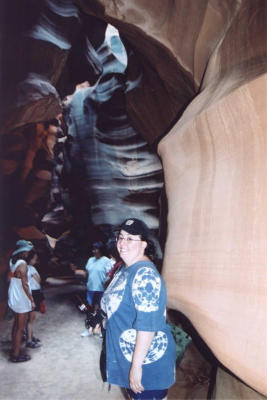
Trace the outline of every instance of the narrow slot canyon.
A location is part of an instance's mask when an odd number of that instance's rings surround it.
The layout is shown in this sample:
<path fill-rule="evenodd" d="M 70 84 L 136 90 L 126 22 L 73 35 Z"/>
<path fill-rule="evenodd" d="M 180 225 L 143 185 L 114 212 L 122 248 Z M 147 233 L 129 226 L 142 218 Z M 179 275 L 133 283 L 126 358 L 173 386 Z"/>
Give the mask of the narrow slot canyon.
<path fill-rule="evenodd" d="M 192 338 L 177 369 L 176 382 L 169 390 L 167 399 L 263 400 L 267 395 L 267 346 L 263 338 L 267 337 L 267 271 L 266 138 L 267 46 L 267 4 L 265 0 L 114 0 L 25 0 L 3 1 L 1 5 L 0 44 L 2 50 L 0 85 L 1 100 L 0 115 L 0 342 L 1 400 L 40 399 L 123 399 L 126 395 L 118 387 L 102 382 L 99 366 L 102 339 L 97 337 L 81 337 L 85 316 L 73 301 L 75 293 L 86 294 L 86 281 L 75 278 L 72 266 L 84 270 L 94 242 L 108 243 L 124 219 L 137 218 L 147 223 L 155 249 L 155 266 L 166 284 L 168 319 Z M 37 267 L 47 306 L 46 313 L 38 316 L 35 326 L 43 342 L 40 348 L 30 350 L 31 360 L 16 367 L 8 361 L 14 315 L 8 305 L 8 292 L 10 277 L 10 259 L 19 240 L 31 241 L 38 256 Z"/>

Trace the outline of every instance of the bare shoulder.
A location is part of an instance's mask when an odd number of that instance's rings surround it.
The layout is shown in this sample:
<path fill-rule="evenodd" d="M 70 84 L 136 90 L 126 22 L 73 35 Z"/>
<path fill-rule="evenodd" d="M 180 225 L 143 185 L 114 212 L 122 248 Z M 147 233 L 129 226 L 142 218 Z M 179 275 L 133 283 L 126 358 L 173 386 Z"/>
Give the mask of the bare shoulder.
<path fill-rule="evenodd" d="M 27 263 L 23 260 L 21 260 L 21 261 L 16 269 L 16 271 L 20 272 L 21 273 L 26 273 L 27 271 Z"/>

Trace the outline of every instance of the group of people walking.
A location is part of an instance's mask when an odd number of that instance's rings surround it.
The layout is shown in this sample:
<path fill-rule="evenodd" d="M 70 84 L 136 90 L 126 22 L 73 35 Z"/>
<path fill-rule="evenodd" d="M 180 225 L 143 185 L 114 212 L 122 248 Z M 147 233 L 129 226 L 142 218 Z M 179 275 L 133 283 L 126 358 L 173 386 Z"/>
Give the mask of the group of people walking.
<path fill-rule="evenodd" d="M 9 361 L 16 363 L 28 361 L 31 359 L 30 355 L 21 353 L 21 344 L 24 337 L 26 341 L 26 348 L 30 348 L 34 349 L 40 347 L 40 339 L 34 336 L 33 331 L 33 327 L 36 316 L 36 312 L 40 310 L 41 304 L 44 299 L 41 289 L 41 279 L 37 270 L 34 266 L 37 261 L 37 255 L 31 242 L 24 240 L 20 240 L 16 242 L 16 247 L 12 254 L 9 264 L 10 270 L 9 278 L 10 280 L 8 294 L 8 304 L 10 308 L 14 313 L 14 321 L 12 329 L 12 349 Z"/>
<path fill-rule="evenodd" d="M 103 245 L 100 241 L 93 244 L 93 257 L 89 257 L 84 270 L 79 270 L 72 263 L 71 267 L 76 275 L 82 274 L 87 280 L 87 303 L 96 310 L 101 308 L 101 325 L 105 331 L 106 375 L 108 383 L 117 385 L 126 389 L 131 399 L 150 399 L 154 400 L 166 398 L 169 387 L 174 384 L 176 365 L 175 343 L 169 326 L 166 321 L 166 290 L 164 282 L 152 260 L 154 248 L 149 229 L 143 221 L 135 218 L 129 218 L 118 227 L 115 245 L 110 253 L 114 261 L 104 255 Z M 31 246 L 29 242 L 17 243 L 18 249 L 14 251 L 10 264 L 11 271 L 14 275 L 11 279 L 9 291 L 9 305 L 15 313 L 15 321 L 12 334 L 13 338 L 13 352 L 10 360 L 15 362 L 28 360 L 30 356 L 20 355 L 20 344 L 24 326 L 29 312 L 35 309 L 34 299 L 27 283 L 27 271 Z M 32 342 L 33 338 L 29 336 L 28 340 Z"/>

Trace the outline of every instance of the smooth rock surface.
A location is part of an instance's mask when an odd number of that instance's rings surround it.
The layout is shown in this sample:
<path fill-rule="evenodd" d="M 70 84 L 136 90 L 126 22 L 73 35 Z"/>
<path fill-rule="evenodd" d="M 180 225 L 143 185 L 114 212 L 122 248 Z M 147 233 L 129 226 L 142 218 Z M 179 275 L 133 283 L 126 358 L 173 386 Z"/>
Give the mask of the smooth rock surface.
<path fill-rule="evenodd" d="M 160 142 L 159 151 L 163 159 L 169 208 L 168 221 L 169 233 L 166 245 L 163 273 L 167 286 L 170 306 L 183 312 L 191 321 L 201 336 L 221 362 L 241 379 L 261 393 L 267 394 L 267 349 L 266 342 L 263 338 L 267 338 L 267 283 L 266 276 L 267 238 L 266 220 L 267 216 L 266 197 L 267 193 L 266 132 L 267 121 L 264 105 L 259 99 L 266 93 L 267 77 L 262 76 L 236 90 L 183 126 L 181 119 L 181 129 L 175 128 Z"/>

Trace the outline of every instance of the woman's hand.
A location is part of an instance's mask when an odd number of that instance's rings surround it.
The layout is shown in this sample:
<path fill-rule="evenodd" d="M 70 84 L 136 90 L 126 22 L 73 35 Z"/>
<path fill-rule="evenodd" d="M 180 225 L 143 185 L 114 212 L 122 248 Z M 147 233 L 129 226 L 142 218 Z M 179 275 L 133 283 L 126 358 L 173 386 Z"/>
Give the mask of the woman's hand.
<path fill-rule="evenodd" d="M 32 311 L 36 308 L 35 302 L 33 300 L 31 301 Z"/>
<path fill-rule="evenodd" d="M 142 375 L 142 367 L 143 366 L 139 365 L 132 364 L 130 370 L 129 375 L 129 379 L 130 387 L 133 391 L 135 393 L 141 393 L 144 389 L 144 388 L 141 383 Z"/>
<path fill-rule="evenodd" d="M 101 334 L 101 325 L 100 324 L 96 324 L 95 328 L 93 329 L 93 333 L 94 335 L 98 335 Z"/>
<path fill-rule="evenodd" d="M 77 268 L 73 263 L 69 263 L 69 268 L 74 272 L 75 272 Z"/>

